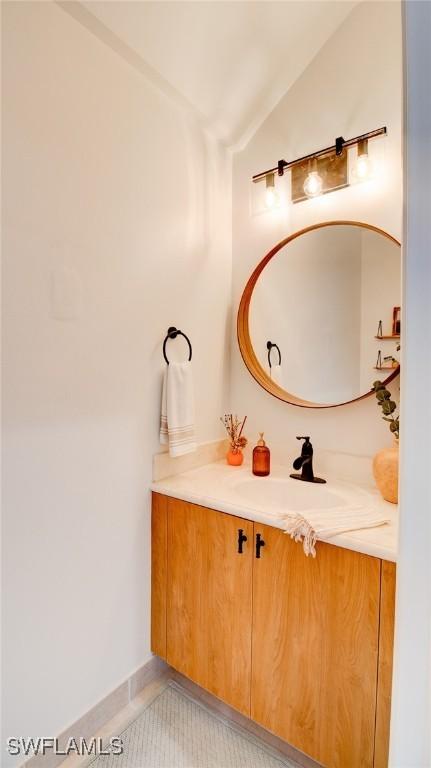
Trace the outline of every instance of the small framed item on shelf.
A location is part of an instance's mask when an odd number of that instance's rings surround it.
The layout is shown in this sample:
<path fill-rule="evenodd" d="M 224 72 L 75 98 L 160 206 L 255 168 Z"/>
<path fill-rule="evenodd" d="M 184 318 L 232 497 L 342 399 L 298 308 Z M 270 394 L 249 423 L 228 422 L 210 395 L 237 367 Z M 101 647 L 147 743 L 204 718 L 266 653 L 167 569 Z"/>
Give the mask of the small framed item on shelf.
<path fill-rule="evenodd" d="M 377 331 L 376 338 L 381 338 L 383 335 L 383 331 L 382 320 L 379 320 L 378 327 Z"/>
<path fill-rule="evenodd" d="M 401 329 L 401 307 L 393 307 L 393 309 L 392 336 L 399 336 Z"/>

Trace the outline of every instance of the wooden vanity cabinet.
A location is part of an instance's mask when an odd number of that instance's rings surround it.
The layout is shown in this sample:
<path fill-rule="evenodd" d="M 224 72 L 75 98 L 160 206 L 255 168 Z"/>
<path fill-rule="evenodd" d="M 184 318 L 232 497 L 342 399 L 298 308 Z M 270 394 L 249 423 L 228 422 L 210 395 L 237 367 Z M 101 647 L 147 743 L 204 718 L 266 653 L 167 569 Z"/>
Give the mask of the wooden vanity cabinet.
<path fill-rule="evenodd" d="M 253 563 L 252 696 L 251 715 L 254 720 L 326 766 L 339 766 L 345 768 L 372 768 L 373 764 L 379 622 L 380 560 L 324 543 L 319 543 L 317 558 L 305 557 L 303 549 L 280 530 L 268 526 L 258 525 L 266 545 L 262 557 Z"/>
<path fill-rule="evenodd" d="M 227 703 L 328 768 L 383 768 L 387 765 L 392 659 L 395 564 L 321 542 L 316 559 L 304 557 L 303 549 L 280 530 L 153 493 L 152 600 L 152 649 L 173 667 Z M 256 558 L 257 533 L 265 544 Z M 247 539 L 238 552 L 240 530 Z"/>
<path fill-rule="evenodd" d="M 160 621 L 158 604 L 160 600 L 159 581 L 155 575 L 155 591 L 153 598 L 154 633 L 152 643 L 154 652 L 160 654 L 156 649 L 166 649 L 162 656 L 170 665 L 245 715 L 250 716 L 252 596 L 252 560 L 253 522 L 177 500 L 156 495 L 153 504 L 153 530 L 157 532 L 160 526 L 166 530 L 165 570 L 166 576 L 166 619 L 164 624 Z M 153 566 L 158 567 L 160 554 L 153 553 Z M 161 540 L 160 536 L 155 539 L 156 550 Z"/>

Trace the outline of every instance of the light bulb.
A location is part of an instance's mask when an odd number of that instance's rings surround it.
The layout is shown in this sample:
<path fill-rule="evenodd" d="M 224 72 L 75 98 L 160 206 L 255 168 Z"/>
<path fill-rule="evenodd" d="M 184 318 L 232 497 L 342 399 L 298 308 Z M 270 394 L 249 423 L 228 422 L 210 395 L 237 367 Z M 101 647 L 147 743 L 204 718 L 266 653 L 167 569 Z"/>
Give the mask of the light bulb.
<path fill-rule="evenodd" d="M 269 209 L 275 207 L 276 204 L 277 206 L 278 200 L 278 195 L 274 188 L 267 188 L 265 194 L 265 199 L 266 207 Z"/>
<path fill-rule="evenodd" d="M 312 198 L 317 196 L 321 194 L 323 184 L 321 176 L 319 175 L 317 171 L 311 171 L 306 178 L 303 188 L 305 193 L 308 198 Z"/>
<path fill-rule="evenodd" d="M 358 143 L 358 154 L 355 166 L 353 172 L 353 177 L 358 181 L 363 181 L 370 177 L 372 168 L 368 153 L 368 140 L 364 140 Z"/>
<path fill-rule="evenodd" d="M 370 163 L 368 154 L 363 154 L 358 156 L 355 169 L 355 175 L 358 180 L 365 180 L 370 174 Z"/>
<path fill-rule="evenodd" d="M 274 174 L 270 174 L 266 176 L 265 204 L 267 208 L 270 209 L 278 205 L 279 199 L 278 194 L 275 189 L 275 183 Z"/>

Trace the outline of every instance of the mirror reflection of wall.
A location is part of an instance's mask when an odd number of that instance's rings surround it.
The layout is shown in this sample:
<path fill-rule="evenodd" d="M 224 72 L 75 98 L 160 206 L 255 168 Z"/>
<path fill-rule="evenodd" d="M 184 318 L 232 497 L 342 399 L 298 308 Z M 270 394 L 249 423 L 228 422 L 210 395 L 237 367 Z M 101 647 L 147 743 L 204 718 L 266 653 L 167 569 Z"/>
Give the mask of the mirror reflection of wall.
<path fill-rule="evenodd" d="M 334 225 L 309 231 L 291 241 L 274 256 L 258 278 L 250 303 L 250 335 L 254 351 L 262 367 L 270 375 L 267 354 L 267 340 L 272 339 L 280 348 L 283 360 L 277 383 L 284 389 L 299 398 L 317 403 L 338 403 L 352 400 L 366 393 L 379 374 L 375 369 L 378 348 L 382 349 L 382 356 L 396 355 L 396 341 L 375 340 L 378 323 L 382 318 L 384 335 L 391 335 L 393 307 L 400 304 L 400 247 L 380 233 L 359 226 Z M 277 353 L 272 351 L 273 364 L 277 363 Z"/>

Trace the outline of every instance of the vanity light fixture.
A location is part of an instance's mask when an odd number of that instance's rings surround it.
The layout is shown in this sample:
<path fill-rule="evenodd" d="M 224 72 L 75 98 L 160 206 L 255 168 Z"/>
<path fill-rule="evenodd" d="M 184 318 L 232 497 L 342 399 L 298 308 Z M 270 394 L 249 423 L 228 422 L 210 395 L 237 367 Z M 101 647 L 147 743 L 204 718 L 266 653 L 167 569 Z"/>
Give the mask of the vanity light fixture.
<path fill-rule="evenodd" d="M 274 207 L 278 204 L 278 194 L 275 189 L 275 174 L 271 173 L 266 175 L 266 181 L 265 200 L 266 206 L 269 210 Z"/>
<path fill-rule="evenodd" d="M 368 154 L 368 144 L 369 140 L 388 134 L 386 126 L 347 140 L 339 136 L 332 145 L 292 161 L 279 160 L 277 166 L 261 172 L 252 177 L 253 184 L 266 179 L 266 203 L 268 208 L 273 207 L 278 201 L 278 196 L 274 187 L 275 174 L 281 177 L 287 170 L 291 170 L 291 196 L 293 202 L 299 202 L 349 185 L 348 176 L 348 148 L 358 146 L 356 166 L 352 172 L 352 178 L 358 181 L 366 180 L 370 176 L 371 166 Z"/>
<path fill-rule="evenodd" d="M 323 185 L 322 177 L 319 174 L 317 170 L 317 157 L 309 161 L 309 172 L 307 176 L 303 185 L 303 189 L 305 194 L 308 198 L 312 198 L 317 196 L 321 194 Z"/>

